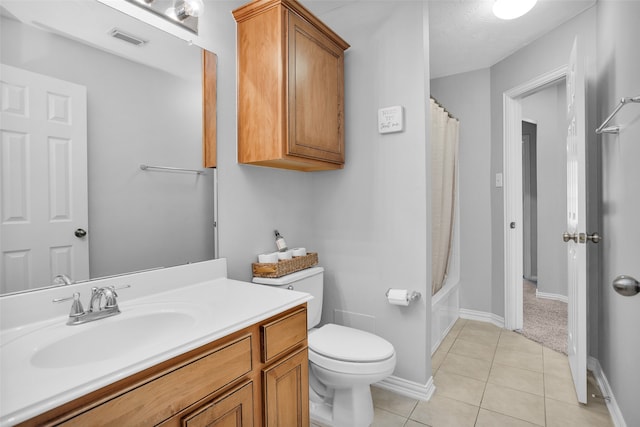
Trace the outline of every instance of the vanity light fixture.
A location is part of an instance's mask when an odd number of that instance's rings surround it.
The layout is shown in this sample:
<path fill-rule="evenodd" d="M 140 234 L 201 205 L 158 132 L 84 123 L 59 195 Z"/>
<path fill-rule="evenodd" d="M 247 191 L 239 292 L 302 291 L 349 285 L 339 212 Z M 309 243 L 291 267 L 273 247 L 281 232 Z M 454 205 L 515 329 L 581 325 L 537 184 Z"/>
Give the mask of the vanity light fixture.
<path fill-rule="evenodd" d="M 493 12 L 496 17 L 505 20 L 510 20 L 522 16 L 531 10 L 536 4 L 537 0 L 496 0 L 493 6 Z"/>
<path fill-rule="evenodd" d="M 125 0 L 150 11 L 175 24 L 177 24 L 198 35 L 198 19 L 204 12 L 204 0 Z"/>

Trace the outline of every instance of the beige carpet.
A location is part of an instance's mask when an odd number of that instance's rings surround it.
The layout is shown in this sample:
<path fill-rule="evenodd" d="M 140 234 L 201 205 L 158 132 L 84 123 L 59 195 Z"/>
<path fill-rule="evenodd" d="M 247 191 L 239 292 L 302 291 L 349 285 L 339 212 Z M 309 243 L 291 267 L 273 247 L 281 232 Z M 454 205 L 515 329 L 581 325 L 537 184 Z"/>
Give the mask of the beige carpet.
<path fill-rule="evenodd" d="M 528 338 L 556 351 L 567 354 L 567 304 L 563 302 L 549 299 L 536 298 L 536 286 L 532 283 L 525 280 L 523 291 L 523 329 L 519 333 Z"/>

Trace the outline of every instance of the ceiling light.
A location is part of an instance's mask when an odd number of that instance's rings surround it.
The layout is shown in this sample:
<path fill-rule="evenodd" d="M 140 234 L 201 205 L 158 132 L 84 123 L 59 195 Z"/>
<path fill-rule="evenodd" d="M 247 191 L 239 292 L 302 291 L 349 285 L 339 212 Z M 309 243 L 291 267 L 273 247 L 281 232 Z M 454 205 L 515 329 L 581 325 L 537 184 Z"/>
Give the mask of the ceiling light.
<path fill-rule="evenodd" d="M 496 0 L 493 6 L 493 12 L 495 16 L 501 19 L 508 20 L 517 18 L 529 12 L 536 4 L 537 0 Z"/>

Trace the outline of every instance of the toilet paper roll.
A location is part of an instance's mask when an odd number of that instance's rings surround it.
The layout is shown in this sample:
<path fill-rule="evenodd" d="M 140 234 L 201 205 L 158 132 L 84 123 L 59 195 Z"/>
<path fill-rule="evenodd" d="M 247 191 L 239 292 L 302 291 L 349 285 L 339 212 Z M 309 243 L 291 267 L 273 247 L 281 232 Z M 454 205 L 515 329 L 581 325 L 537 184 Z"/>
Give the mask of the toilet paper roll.
<path fill-rule="evenodd" d="M 389 303 L 393 305 L 405 306 L 409 306 L 409 294 L 408 290 L 404 289 L 390 289 L 387 293 L 387 298 Z"/>
<path fill-rule="evenodd" d="M 258 256 L 258 262 L 261 263 L 277 263 L 278 259 L 278 252 L 272 252 L 274 253 L 260 254 Z"/>
<path fill-rule="evenodd" d="M 292 259 L 292 252 L 291 250 L 287 250 L 287 251 L 277 253 L 277 256 L 279 260 L 285 260 Z"/>
<path fill-rule="evenodd" d="M 307 255 L 306 248 L 293 248 L 292 251 L 292 255 L 295 257 L 303 256 Z"/>

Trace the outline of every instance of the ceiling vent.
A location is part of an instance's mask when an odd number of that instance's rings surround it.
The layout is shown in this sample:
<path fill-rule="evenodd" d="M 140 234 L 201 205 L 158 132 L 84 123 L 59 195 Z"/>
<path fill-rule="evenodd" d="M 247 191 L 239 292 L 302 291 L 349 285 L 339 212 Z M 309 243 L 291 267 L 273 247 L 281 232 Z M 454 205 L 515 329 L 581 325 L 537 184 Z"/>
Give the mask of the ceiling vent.
<path fill-rule="evenodd" d="M 114 28 L 108 33 L 113 37 L 134 45 L 137 46 L 142 46 L 148 42 L 144 40 L 126 33 L 121 30 Z"/>

